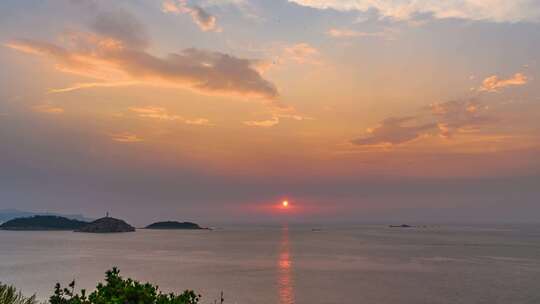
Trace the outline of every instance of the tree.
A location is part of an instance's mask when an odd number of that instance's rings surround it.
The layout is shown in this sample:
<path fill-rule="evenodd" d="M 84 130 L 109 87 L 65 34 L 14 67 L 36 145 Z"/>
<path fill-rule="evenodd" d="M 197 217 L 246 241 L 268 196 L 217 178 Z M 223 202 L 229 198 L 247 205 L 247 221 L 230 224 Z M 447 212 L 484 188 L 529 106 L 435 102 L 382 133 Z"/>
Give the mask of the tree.
<path fill-rule="evenodd" d="M 105 283 L 99 283 L 94 292 L 87 296 L 85 290 L 81 290 L 81 295 L 75 293 L 75 283 L 74 281 L 69 284 L 69 288 L 62 288 L 59 283 L 56 284 L 54 294 L 49 298 L 50 304 L 199 304 L 200 296 L 191 290 L 187 290 L 178 295 L 173 293 L 163 294 L 158 287 L 148 283 L 143 283 L 129 278 L 125 279 L 120 276 L 120 271 L 116 268 L 113 269 L 106 272 L 106 276 Z"/>
<path fill-rule="evenodd" d="M 35 296 L 27 297 L 23 296 L 21 292 L 17 291 L 15 287 L 6 285 L 1 283 L 0 284 L 0 304 L 37 304 L 37 302 L 35 298 Z"/>

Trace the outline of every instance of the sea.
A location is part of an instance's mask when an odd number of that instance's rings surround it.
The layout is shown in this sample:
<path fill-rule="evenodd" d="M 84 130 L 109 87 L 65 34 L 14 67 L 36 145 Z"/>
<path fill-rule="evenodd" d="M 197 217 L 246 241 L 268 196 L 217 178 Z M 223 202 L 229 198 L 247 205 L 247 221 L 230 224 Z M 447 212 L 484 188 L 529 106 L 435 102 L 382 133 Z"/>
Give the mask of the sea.
<path fill-rule="evenodd" d="M 0 281 L 16 286 L 27 295 L 36 294 L 39 300 L 45 300 L 51 295 L 56 281 L 66 285 L 75 279 L 77 289 L 82 288 L 92 291 L 98 281 L 103 281 L 105 271 L 118 266 L 122 276 L 155 283 L 165 292 L 180 292 L 189 288 L 202 295 L 201 304 L 218 303 L 222 292 L 226 303 L 251 304 L 390 304 L 411 303 L 441 304 L 474 303 L 497 304 L 540 303 L 540 225 L 423 225 L 412 228 L 392 228 L 386 225 L 324 225 L 306 224 L 298 225 L 283 223 L 274 225 L 224 225 L 213 230 L 191 230 L 161 231 L 140 229 L 133 233 L 113 234 L 89 234 L 69 232 L 24 232 L 0 231 Z"/>

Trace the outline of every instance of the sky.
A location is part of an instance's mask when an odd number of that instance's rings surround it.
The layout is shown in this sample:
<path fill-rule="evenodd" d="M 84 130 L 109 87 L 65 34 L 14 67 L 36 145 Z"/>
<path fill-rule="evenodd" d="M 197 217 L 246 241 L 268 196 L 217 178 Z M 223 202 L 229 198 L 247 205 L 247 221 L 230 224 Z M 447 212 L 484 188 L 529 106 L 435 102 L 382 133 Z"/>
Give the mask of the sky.
<path fill-rule="evenodd" d="M 418 0 L 30 0 L 4 0 L 0 2 L 0 209 L 79 213 L 98 218 L 107 212 L 140 225 L 156 220 L 193 220 L 203 223 L 228 222 L 316 221 L 321 222 L 419 221 L 424 222 L 540 222 L 540 73 L 540 3 L 535 0 Z M 279 207 L 281 200 L 289 200 L 290 208 Z"/>

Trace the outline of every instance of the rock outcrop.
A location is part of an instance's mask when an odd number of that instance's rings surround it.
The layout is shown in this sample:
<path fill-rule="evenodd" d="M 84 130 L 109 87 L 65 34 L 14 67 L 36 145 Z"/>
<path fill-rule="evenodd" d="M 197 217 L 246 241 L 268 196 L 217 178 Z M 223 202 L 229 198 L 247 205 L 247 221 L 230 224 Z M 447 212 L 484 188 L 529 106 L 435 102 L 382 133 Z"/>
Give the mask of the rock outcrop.
<path fill-rule="evenodd" d="M 135 231 L 135 228 L 122 220 L 110 217 L 105 217 L 94 221 L 84 226 L 77 230 L 77 232 L 94 233 L 112 233 L 131 232 Z"/>

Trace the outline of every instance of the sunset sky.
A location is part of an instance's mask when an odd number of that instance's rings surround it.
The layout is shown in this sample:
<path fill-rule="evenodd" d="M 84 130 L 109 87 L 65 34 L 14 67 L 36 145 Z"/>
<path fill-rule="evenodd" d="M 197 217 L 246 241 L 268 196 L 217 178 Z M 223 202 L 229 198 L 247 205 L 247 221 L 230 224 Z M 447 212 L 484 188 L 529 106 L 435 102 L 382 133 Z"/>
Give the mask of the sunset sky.
<path fill-rule="evenodd" d="M 540 3 L 536 0 L 199 0 L 27 0 L 0 1 L 0 209 L 81 213 L 96 218 L 108 212 L 138 224 L 157 219 L 211 221 L 382 221 L 399 219 L 431 222 L 450 221 L 537 221 L 540 207 Z M 285 211 L 281 206 L 283 199 L 291 204 Z"/>

